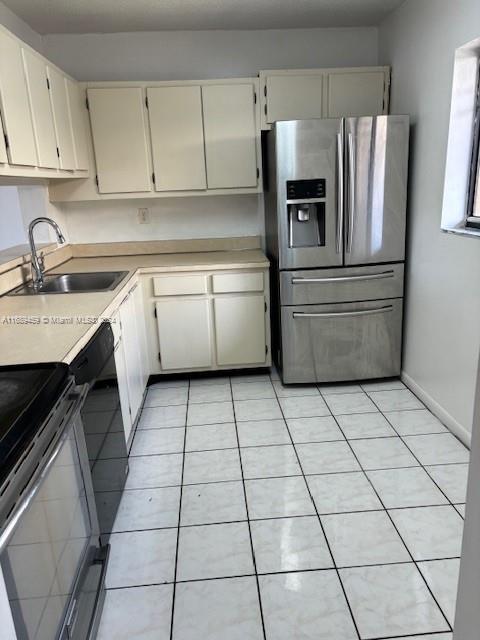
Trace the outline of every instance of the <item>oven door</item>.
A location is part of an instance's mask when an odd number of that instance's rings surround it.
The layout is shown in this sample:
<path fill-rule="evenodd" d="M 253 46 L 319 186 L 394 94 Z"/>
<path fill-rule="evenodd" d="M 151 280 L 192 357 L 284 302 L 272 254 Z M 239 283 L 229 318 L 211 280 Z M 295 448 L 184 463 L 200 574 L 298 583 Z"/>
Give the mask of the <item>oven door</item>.
<path fill-rule="evenodd" d="M 42 464 L 42 471 L 32 477 L 21 502 L 17 506 L 0 540 L 0 564 L 17 640 L 54 640 L 58 638 L 80 637 L 75 631 L 76 624 L 81 620 L 84 627 L 91 628 L 94 609 L 85 610 L 84 579 L 92 575 L 89 570 L 99 558 L 98 525 L 92 495 L 82 424 L 77 410 Z M 99 575 L 98 583 L 88 583 L 88 590 L 94 592 L 96 606 L 103 581 L 104 567 L 100 565 L 93 571 Z M 80 394 L 78 404 L 84 400 Z"/>

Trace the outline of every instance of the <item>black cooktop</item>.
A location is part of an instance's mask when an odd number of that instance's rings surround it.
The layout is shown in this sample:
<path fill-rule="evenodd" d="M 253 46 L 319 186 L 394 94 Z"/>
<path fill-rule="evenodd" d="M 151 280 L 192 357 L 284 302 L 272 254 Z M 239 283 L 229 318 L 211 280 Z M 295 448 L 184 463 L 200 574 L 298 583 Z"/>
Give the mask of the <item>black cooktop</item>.
<path fill-rule="evenodd" d="M 23 365 L 0 367 L 0 486 L 54 406 L 66 384 L 69 372 L 68 366 L 62 363 Z"/>

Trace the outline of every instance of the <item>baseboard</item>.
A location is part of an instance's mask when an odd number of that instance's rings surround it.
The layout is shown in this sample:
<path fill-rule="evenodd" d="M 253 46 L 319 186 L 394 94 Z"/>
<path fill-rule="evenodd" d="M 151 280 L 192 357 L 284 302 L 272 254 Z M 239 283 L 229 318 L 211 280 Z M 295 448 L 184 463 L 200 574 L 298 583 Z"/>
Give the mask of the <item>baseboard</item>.
<path fill-rule="evenodd" d="M 471 433 L 466 429 L 456 420 L 435 400 L 419 385 L 406 373 L 402 371 L 401 378 L 404 383 L 428 408 L 445 426 L 469 448 L 471 444 Z"/>

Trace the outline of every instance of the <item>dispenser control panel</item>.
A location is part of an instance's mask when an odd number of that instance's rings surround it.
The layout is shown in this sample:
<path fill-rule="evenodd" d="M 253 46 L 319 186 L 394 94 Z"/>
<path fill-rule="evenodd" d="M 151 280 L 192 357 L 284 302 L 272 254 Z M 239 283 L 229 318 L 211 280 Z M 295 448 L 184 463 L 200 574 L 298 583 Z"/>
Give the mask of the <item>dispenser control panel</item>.
<path fill-rule="evenodd" d="M 286 182 L 287 190 L 287 200 L 302 200 L 320 198 L 326 198 L 326 180 L 321 178 L 320 179 L 298 180 L 290 180 Z"/>

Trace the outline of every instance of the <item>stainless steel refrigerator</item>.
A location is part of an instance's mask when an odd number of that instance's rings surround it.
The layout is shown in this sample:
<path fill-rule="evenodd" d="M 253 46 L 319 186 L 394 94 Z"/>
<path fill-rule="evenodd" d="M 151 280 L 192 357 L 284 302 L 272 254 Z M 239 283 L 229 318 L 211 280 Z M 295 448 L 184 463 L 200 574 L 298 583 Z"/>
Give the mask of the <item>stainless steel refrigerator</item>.
<path fill-rule="evenodd" d="M 272 321 L 275 355 L 284 383 L 329 382 L 391 377 L 400 374 L 401 356 L 409 122 L 408 116 L 377 116 L 340 119 L 279 121 L 266 136 L 267 183 L 265 193 L 267 252 L 272 264 Z"/>

